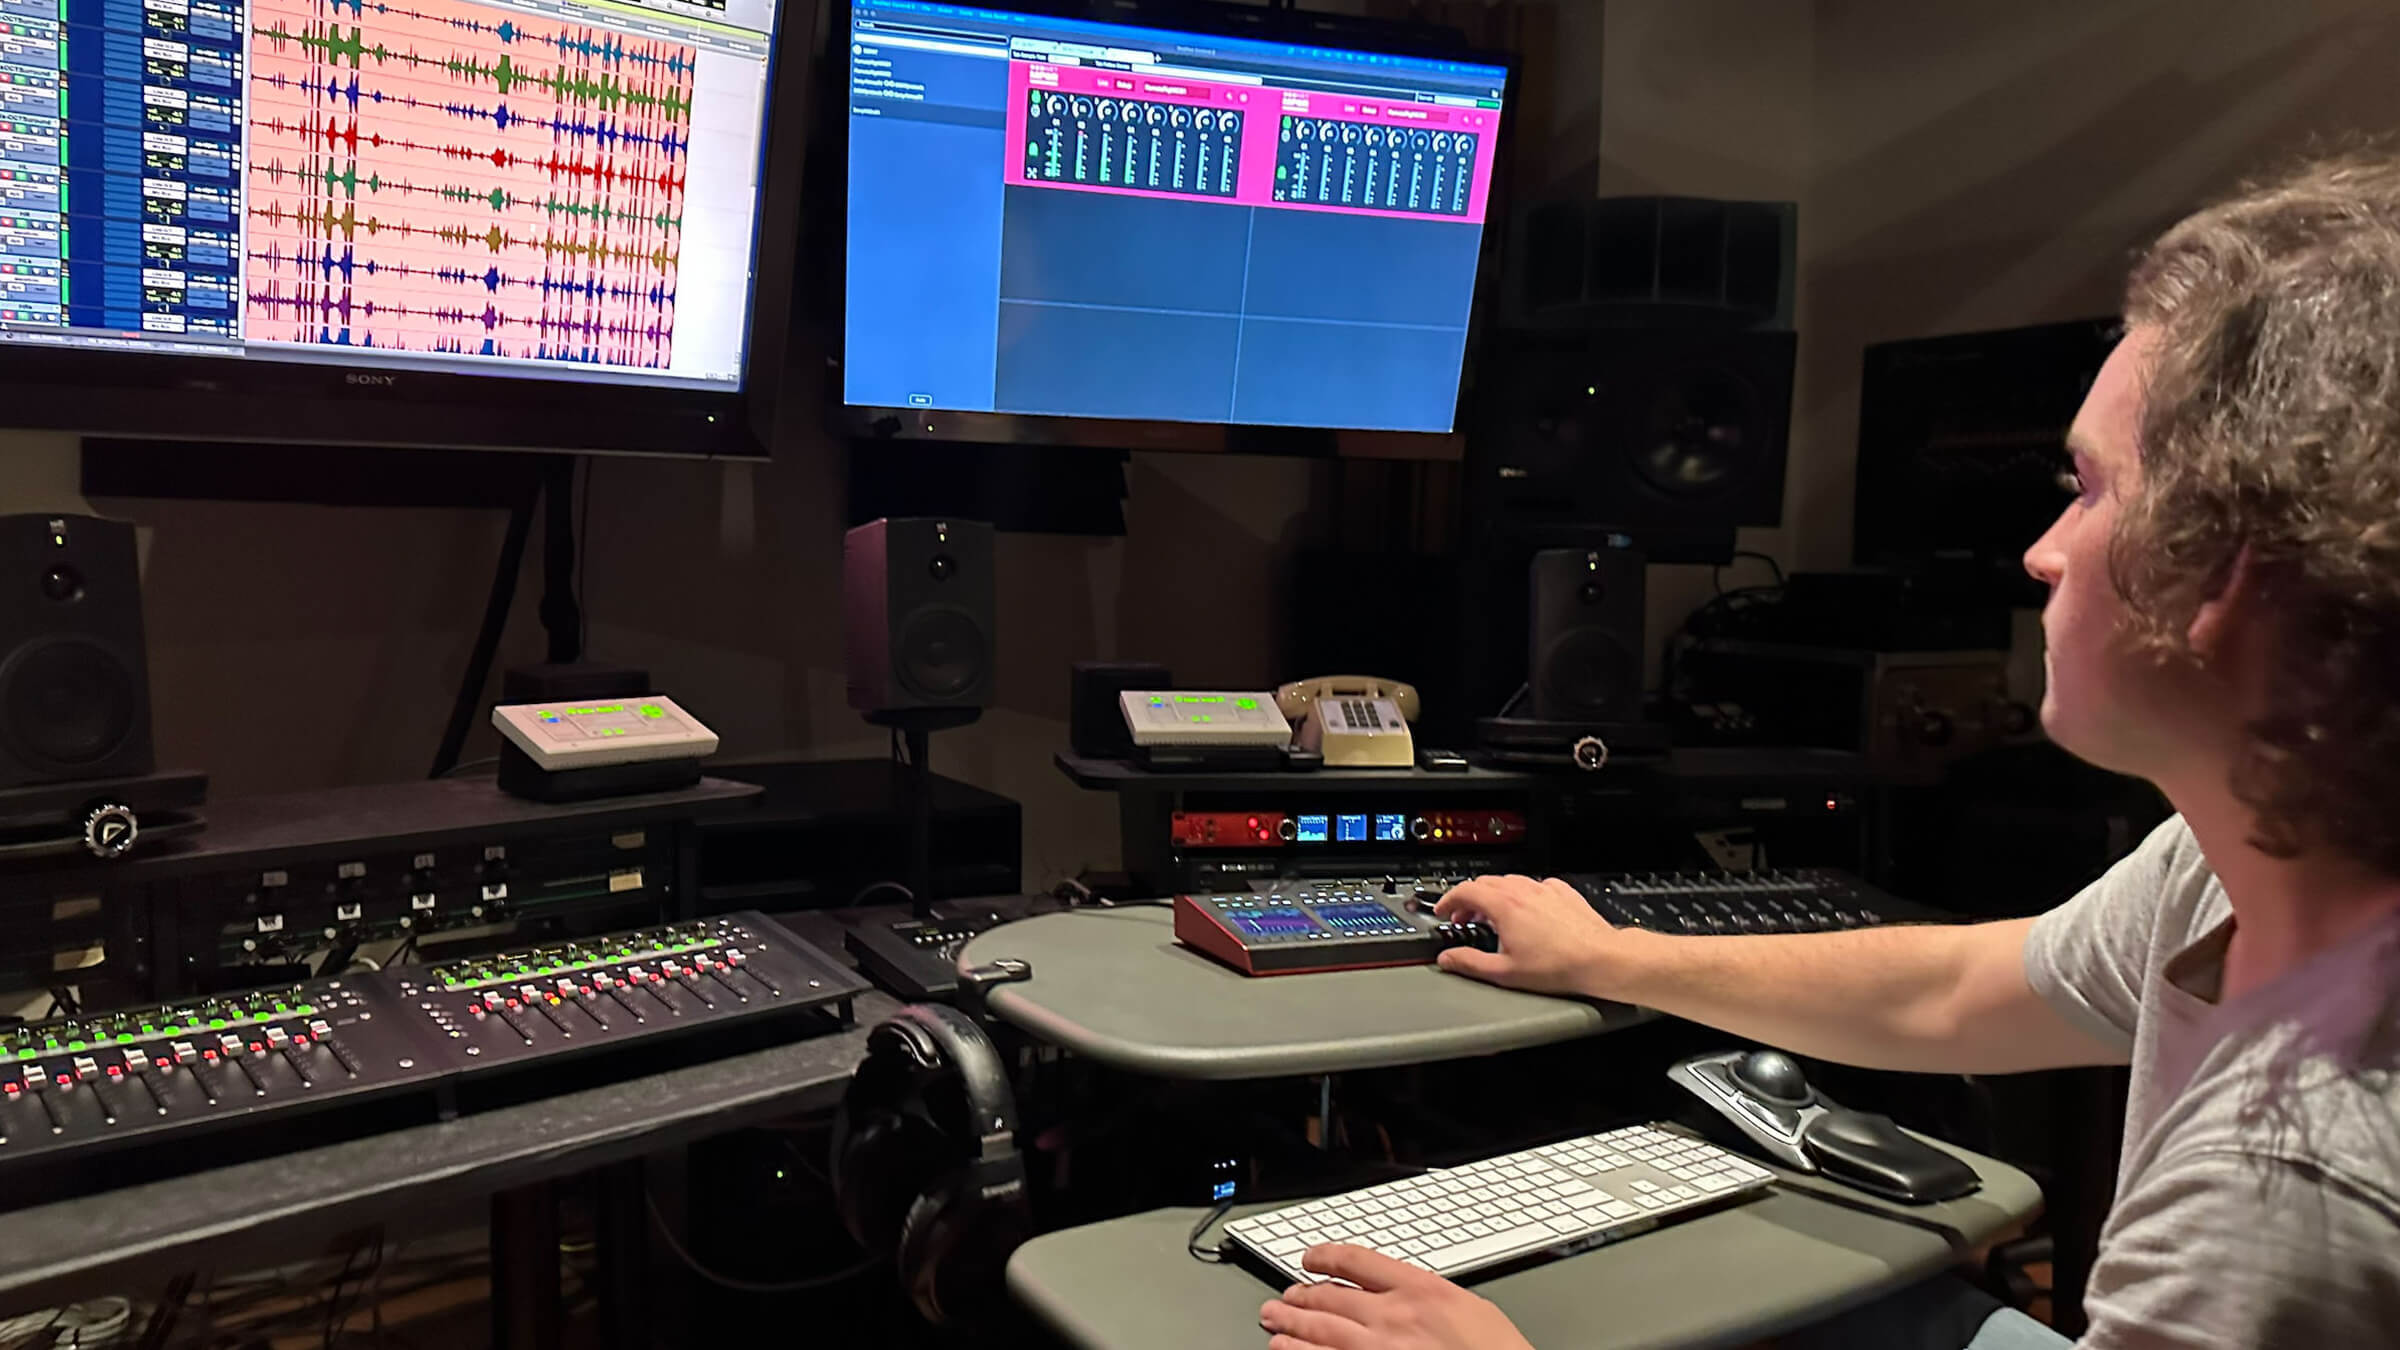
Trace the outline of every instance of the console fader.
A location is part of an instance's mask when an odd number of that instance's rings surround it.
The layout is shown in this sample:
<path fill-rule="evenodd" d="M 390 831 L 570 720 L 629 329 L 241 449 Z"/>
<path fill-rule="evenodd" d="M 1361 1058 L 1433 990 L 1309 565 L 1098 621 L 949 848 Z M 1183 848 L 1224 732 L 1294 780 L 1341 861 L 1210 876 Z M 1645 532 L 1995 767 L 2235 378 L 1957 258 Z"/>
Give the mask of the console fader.
<path fill-rule="evenodd" d="M 0 1171 L 10 1193 L 91 1189 L 130 1177 L 65 1178 L 53 1168 L 135 1146 L 174 1143 L 173 1171 L 199 1165 L 186 1145 L 238 1125 L 279 1125 L 312 1112 L 382 1105 L 375 1118 L 430 1120 L 457 1110 L 461 1088 L 528 1080 L 529 1071 L 687 1035 L 724 1040 L 728 1031 L 793 1014 L 831 1025 L 818 1010 L 835 1009 L 843 1020 L 865 981 L 759 914 L 740 913 L 598 938 L 542 944 L 477 959 L 346 976 L 99 1017 L 55 1020 L 0 1032 Z M 40 1160 L 42 1173 L 11 1166 Z"/>

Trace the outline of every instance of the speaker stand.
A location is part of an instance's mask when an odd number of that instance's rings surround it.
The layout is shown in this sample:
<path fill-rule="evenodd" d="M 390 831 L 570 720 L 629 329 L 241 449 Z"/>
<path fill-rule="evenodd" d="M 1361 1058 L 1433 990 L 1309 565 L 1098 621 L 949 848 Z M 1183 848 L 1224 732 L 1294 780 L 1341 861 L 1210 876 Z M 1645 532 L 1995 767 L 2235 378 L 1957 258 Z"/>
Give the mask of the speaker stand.
<path fill-rule="evenodd" d="M 908 761 L 894 783 L 894 814 L 906 821 L 908 828 L 904 883 L 910 897 L 911 917 L 903 921 L 869 920 L 855 924 L 845 936 L 845 947 L 858 958 L 864 971 L 896 996 L 913 1001 L 948 1000 L 956 995 L 955 947 L 996 923 L 996 916 L 985 915 L 946 921 L 933 907 L 930 833 L 932 819 L 930 745 L 931 732 L 967 725 L 978 719 L 980 708 L 946 707 L 869 712 L 867 721 L 901 731 Z"/>

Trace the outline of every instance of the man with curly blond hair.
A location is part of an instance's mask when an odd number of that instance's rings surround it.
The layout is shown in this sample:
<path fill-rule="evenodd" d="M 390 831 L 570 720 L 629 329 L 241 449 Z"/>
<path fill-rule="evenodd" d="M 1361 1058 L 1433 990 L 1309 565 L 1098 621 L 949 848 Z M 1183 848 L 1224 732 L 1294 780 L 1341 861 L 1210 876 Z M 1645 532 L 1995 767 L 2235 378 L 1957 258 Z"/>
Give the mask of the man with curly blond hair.
<path fill-rule="evenodd" d="M 2127 287 L 2125 336 L 2100 373 L 2070 432 L 2073 499 L 2025 560 L 2047 586 L 2045 729 L 2056 742 L 2095 764 L 2151 780 L 2179 812 L 2090 888 L 2034 920 L 1792 936 L 1675 937 L 1610 927 L 1562 882 L 1480 878 L 1451 892 L 1439 912 L 1493 924 L 1501 950 L 1445 952 L 1446 969 L 1522 988 L 1626 1000 L 1825 1059 L 1887 1069 L 1984 1073 L 2130 1063 L 2132 1083 L 2117 1193 L 2087 1290 L 2085 1346 L 2105 1350 L 2400 1345 L 2400 600 L 2400 156 L 2361 151 L 2317 159 L 2183 220 L 2141 257 Z M 1261 1309 L 1273 1350 L 1500 1350 L 1525 1344 L 1493 1305 L 1425 1272 L 1352 1247 L 1309 1252 L 1308 1266 L 1348 1281 L 1295 1288 Z M 1953 1282 L 1923 1286 L 1800 1336 L 1809 1345 L 2041 1348 L 2065 1339 Z"/>

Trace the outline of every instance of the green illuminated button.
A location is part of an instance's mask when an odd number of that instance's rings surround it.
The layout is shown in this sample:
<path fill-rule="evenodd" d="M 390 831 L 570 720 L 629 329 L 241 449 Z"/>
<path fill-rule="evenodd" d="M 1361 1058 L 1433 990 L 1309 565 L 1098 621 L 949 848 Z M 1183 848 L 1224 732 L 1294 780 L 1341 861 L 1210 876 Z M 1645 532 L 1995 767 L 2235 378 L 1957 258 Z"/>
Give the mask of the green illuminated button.
<path fill-rule="evenodd" d="M 663 708 L 655 704 L 645 704 L 640 707 L 639 712 L 643 717 L 653 719 L 663 718 L 665 713 Z"/>
<path fill-rule="evenodd" d="M 82 1040 L 75 1040 L 68 1043 L 67 1048 L 70 1051 L 79 1051 L 87 1048 L 87 1043 Z"/>
<path fill-rule="evenodd" d="M 28 1060 L 34 1058 L 38 1052 L 28 1049 L 18 1051 L 16 1057 L 18 1060 Z"/>
<path fill-rule="evenodd" d="M 1255 710 L 1258 706 L 1256 698 L 1244 697 L 1236 700 L 1236 708 L 1243 710 Z"/>
<path fill-rule="evenodd" d="M 306 1016 L 313 1014 L 316 1010 L 313 1005 L 307 1004 L 301 1004 L 294 1010 L 295 1015 Z"/>
<path fill-rule="evenodd" d="M 134 1041 L 135 1037 L 130 1034 L 119 1034 L 115 1039 L 117 1044 L 127 1044 Z"/>
<path fill-rule="evenodd" d="M 224 1029 L 228 1024 L 226 1019 L 211 1019 L 208 1023 L 209 1028 L 214 1029 Z"/>

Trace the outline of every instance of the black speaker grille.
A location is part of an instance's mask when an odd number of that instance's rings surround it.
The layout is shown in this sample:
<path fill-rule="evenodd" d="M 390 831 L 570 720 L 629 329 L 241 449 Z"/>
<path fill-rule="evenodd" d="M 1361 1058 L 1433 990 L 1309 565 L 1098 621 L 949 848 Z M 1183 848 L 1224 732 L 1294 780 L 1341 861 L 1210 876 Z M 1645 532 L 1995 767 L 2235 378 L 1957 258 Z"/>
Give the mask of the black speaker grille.
<path fill-rule="evenodd" d="M 1770 435 L 1762 420 L 1765 411 L 1753 386 L 1729 370 L 1699 366 L 1663 383 L 1652 394 L 1641 442 L 1632 459 L 1632 468 L 1649 487 L 1669 497 L 1703 499 L 1740 484 L 1748 475 Z"/>
<path fill-rule="evenodd" d="M 981 625 L 966 611 L 948 606 L 928 606 L 913 611 L 904 618 L 897 642 L 896 678 L 912 695 L 930 701 L 949 701 L 965 695 L 982 680 L 988 657 L 986 639 Z"/>
<path fill-rule="evenodd" d="M 71 770 L 108 759 L 135 729 L 140 693 L 133 671 L 115 651 L 87 638 L 62 637 L 24 647 L 0 671 L 0 727 L 21 758 L 50 771 Z"/>
<path fill-rule="evenodd" d="M 1602 629 L 1586 628 L 1565 632 L 1541 651 L 1535 674 L 1542 683 L 1540 706 L 1557 720 L 1628 718 L 1639 708 L 1641 691 L 1629 683 L 1638 679 L 1641 666 L 1630 648 L 1616 634 Z"/>

